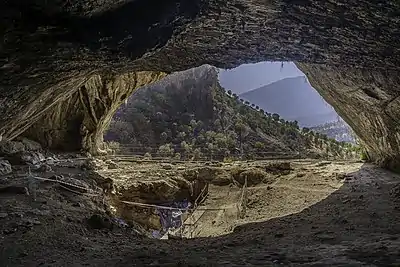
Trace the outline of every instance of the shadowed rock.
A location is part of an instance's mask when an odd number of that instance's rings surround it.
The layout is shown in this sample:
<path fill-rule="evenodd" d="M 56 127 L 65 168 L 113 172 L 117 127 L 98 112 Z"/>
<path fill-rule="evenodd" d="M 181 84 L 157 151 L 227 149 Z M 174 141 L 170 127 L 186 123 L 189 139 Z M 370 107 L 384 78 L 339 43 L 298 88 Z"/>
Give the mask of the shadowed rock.
<path fill-rule="evenodd" d="M 0 118 L 0 131 L 8 141 L 24 133 L 50 147 L 82 149 L 101 154 L 101 135 L 117 106 L 137 87 L 156 80 L 160 72 L 169 72 L 191 68 L 207 63 L 218 67 L 231 68 L 241 64 L 269 60 L 289 60 L 298 62 L 298 66 L 308 74 L 313 85 L 366 143 L 371 158 L 388 167 L 395 168 L 399 163 L 399 82 L 400 55 L 398 1 L 300 1 L 281 0 L 277 1 L 241 0 L 234 1 L 206 0 L 185 1 L 181 0 L 138 0 L 132 1 L 52 0 L 47 1 L 33 0 L 29 1 L 6 1 L 0 5 L 0 31 L 2 38 L 0 49 L 0 112 L 5 115 Z M 136 82 L 129 86 L 107 86 L 120 76 L 149 70 L 143 83 L 136 83 L 137 78 L 131 77 Z"/>

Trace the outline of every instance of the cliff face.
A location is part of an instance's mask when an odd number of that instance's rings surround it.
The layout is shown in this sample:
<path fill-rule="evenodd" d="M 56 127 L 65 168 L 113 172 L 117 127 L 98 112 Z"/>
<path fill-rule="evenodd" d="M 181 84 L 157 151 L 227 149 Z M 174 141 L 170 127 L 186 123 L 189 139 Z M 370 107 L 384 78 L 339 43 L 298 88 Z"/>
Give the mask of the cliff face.
<path fill-rule="evenodd" d="M 368 150 L 370 158 L 381 165 L 394 169 L 399 169 L 400 155 L 400 91 L 399 83 L 400 79 L 399 72 L 389 70 L 385 72 L 370 70 L 359 70 L 351 68 L 326 66 L 320 65 L 297 63 L 300 69 L 304 71 L 313 86 L 317 89 L 327 102 L 334 106 L 337 112 L 351 127 L 364 144 Z"/>
<path fill-rule="evenodd" d="M 0 132 L 5 139 L 12 139 L 28 130 L 41 132 L 36 123 L 67 99 L 71 99 L 93 76 L 108 73 L 115 75 L 141 71 L 156 71 L 168 72 L 187 69 L 207 63 L 219 67 L 227 68 L 246 63 L 268 60 L 290 60 L 313 65 L 313 76 L 317 76 L 322 89 L 314 81 L 314 86 L 327 98 L 325 81 L 333 93 L 330 102 L 353 127 L 364 127 L 361 121 L 367 121 L 372 133 L 362 129 L 354 129 L 358 134 L 363 132 L 362 138 L 377 158 L 392 158 L 394 152 L 397 156 L 400 149 L 394 147 L 397 141 L 391 141 L 398 132 L 391 122 L 400 120 L 398 102 L 395 98 L 398 86 L 398 80 L 379 80 L 381 91 L 387 98 L 378 101 L 388 104 L 392 112 L 388 116 L 369 96 L 368 90 L 359 93 L 358 102 L 352 102 L 353 98 L 342 92 L 341 87 L 348 82 L 341 74 L 351 70 L 361 80 L 367 80 L 371 72 L 377 77 L 399 76 L 400 53 L 399 1 L 358 1 L 354 0 L 322 1 L 311 0 L 297 1 L 282 0 L 276 1 L 244 0 L 229 1 L 219 0 L 167 0 L 163 1 L 151 0 L 118 1 L 110 0 L 48 0 L 4 1 L 0 4 L 0 80 L 0 112 L 5 115 L 0 119 Z M 341 76 L 338 83 L 332 82 L 318 72 L 315 64 L 326 64 L 333 75 Z M 357 104 L 365 113 L 342 115 Z M 67 114 L 74 105 L 65 104 L 62 110 Z M 77 132 L 62 135 L 83 138 Z M 385 147 L 390 147 L 389 152 L 383 152 L 382 141 Z M 372 100 L 375 108 L 369 109 Z M 67 119 L 75 117 L 63 115 Z"/>

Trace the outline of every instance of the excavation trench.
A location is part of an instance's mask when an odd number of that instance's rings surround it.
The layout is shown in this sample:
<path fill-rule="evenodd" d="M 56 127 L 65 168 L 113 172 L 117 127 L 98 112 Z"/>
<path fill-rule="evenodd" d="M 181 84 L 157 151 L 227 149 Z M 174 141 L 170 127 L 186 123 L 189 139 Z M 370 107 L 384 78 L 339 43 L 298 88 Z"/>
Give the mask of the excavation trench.
<path fill-rule="evenodd" d="M 127 223 L 139 226 L 147 236 L 160 239 L 174 238 L 189 238 L 203 236 L 220 235 L 234 229 L 227 229 L 245 216 L 247 187 L 257 186 L 263 184 L 268 185 L 275 181 L 279 175 L 288 175 L 291 171 L 290 162 L 285 162 L 262 164 L 255 166 L 244 166 L 233 164 L 218 167 L 214 166 L 179 166 L 171 164 L 164 164 L 143 162 L 132 167 L 131 163 L 126 162 L 126 167 L 116 171 L 108 170 L 98 172 L 103 176 L 112 177 L 115 190 L 114 194 L 110 194 L 110 207 L 114 216 L 121 219 Z"/>
<path fill-rule="evenodd" d="M 112 198 L 112 207 L 116 216 L 122 219 L 129 224 L 139 224 L 148 234 L 154 238 L 162 239 L 168 239 L 168 236 L 174 236 L 182 228 L 184 223 L 196 210 L 207 197 L 208 193 L 208 182 L 202 179 L 197 179 L 190 181 L 180 177 L 168 180 L 148 181 L 139 181 L 134 183 L 129 186 L 118 188 L 118 195 Z"/>

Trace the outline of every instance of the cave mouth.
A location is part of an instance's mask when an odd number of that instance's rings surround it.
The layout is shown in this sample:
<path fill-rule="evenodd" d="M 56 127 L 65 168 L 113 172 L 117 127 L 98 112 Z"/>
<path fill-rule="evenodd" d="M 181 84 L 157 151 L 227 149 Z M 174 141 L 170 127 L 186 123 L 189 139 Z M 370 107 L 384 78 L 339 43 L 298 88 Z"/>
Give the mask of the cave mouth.
<path fill-rule="evenodd" d="M 317 130 L 329 130 L 339 117 L 334 110 L 309 83 L 306 76 L 292 62 L 264 62 L 249 66 L 261 68 L 255 75 L 261 77 L 270 67 L 271 79 L 262 81 L 252 77 L 243 66 L 230 70 L 223 70 L 207 65 L 171 74 L 158 82 L 136 89 L 120 106 L 111 120 L 110 126 L 104 135 L 106 147 L 114 151 L 114 155 L 106 156 L 118 162 L 120 177 L 130 177 L 130 181 L 120 183 L 134 183 L 130 190 L 123 188 L 115 205 L 116 213 L 126 221 L 138 223 L 146 229 L 148 236 L 158 239 L 204 237 L 217 236 L 231 233 L 236 225 L 258 220 L 262 221 L 298 212 L 322 200 L 342 186 L 345 177 L 335 172 L 337 158 L 348 162 L 340 162 L 341 166 L 348 164 L 354 168 L 350 160 L 358 158 L 358 152 L 351 150 L 353 145 L 342 140 L 335 140 Z M 304 205 L 291 204 L 278 212 L 267 208 L 271 202 L 261 200 L 270 198 L 269 194 L 275 190 L 274 184 L 278 179 L 299 180 L 296 186 L 288 184 L 279 185 L 277 194 L 283 194 L 288 188 L 304 186 L 306 192 L 320 177 L 321 169 L 328 170 L 326 181 L 336 186 L 330 189 L 323 183 L 323 189 L 314 189 L 318 194 L 313 201 L 304 201 Z M 198 180 L 200 176 L 207 180 L 208 199 L 197 203 L 198 194 L 191 194 L 186 185 Z M 319 120 L 313 125 L 309 117 L 322 114 L 331 117 L 321 125 Z M 297 202 L 303 197 L 304 191 L 293 191 Z M 272 168 L 270 160 L 287 160 Z M 244 77 L 253 84 L 244 84 L 242 88 L 238 88 Z M 187 202 L 198 206 L 205 205 L 197 209 L 188 209 Z M 244 127 L 236 127 L 240 120 Z M 192 176 L 186 174 L 194 169 Z M 289 111 L 281 110 L 288 106 Z M 344 151 L 349 154 L 339 154 Z"/>
<path fill-rule="evenodd" d="M 254 146 L 249 150 L 241 148 L 242 139 L 240 131 L 229 131 L 236 127 L 237 116 L 229 110 L 249 112 L 259 112 L 268 119 L 272 119 L 293 129 L 305 133 L 315 133 L 324 140 L 330 140 L 344 146 L 357 144 L 357 138 L 349 126 L 310 84 L 305 74 L 292 62 L 261 62 L 254 64 L 245 64 L 230 70 L 218 69 L 209 65 L 205 65 L 184 71 L 172 73 L 158 82 L 137 89 L 130 95 L 123 95 L 126 97 L 113 116 L 108 128 L 104 133 L 105 147 L 116 154 L 142 157 L 161 160 L 167 158 L 187 160 L 191 159 L 214 160 L 234 159 L 247 153 L 252 153 Z M 210 137 L 201 135 L 211 131 L 216 134 L 236 135 L 236 145 L 226 148 L 212 152 L 219 144 L 210 144 Z M 260 158 L 273 155 L 273 150 L 259 143 L 256 155 L 247 159 Z M 300 148 L 290 145 L 289 150 L 300 153 Z M 225 94 L 215 94 L 215 87 Z M 259 138 L 261 143 L 270 142 Z M 194 140 L 200 138 L 207 139 L 202 141 Z M 275 135 L 270 130 L 269 135 Z M 255 129 L 256 125 L 249 125 Z"/>

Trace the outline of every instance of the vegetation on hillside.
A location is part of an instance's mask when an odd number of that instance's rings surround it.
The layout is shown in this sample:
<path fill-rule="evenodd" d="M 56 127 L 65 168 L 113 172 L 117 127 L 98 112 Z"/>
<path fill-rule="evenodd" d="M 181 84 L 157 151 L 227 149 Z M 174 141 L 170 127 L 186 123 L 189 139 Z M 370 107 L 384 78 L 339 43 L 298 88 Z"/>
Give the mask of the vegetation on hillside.
<path fill-rule="evenodd" d="M 350 127 L 342 120 L 336 120 L 338 121 L 326 123 L 322 125 L 319 125 L 315 127 L 313 127 L 309 128 L 315 132 L 318 132 L 326 135 L 329 137 L 339 141 L 349 142 L 355 144 L 356 142 L 356 138 L 354 133 Z"/>
<path fill-rule="evenodd" d="M 268 114 L 258 107 L 241 99 L 230 91 L 226 92 L 218 83 L 217 72 L 214 68 L 203 66 L 193 71 L 178 73 L 168 79 L 154 85 L 141 89 L 130 98 L 127 104 L 121 107 L 114 118 L 104 138 L 108 141 L 115 141 L 121 144 L 121 153 L 135 153 L 184 159 L 203 158 L 215 159 L 240 158 L 249 159 L 281 154 L 298 154 L 303 157 L 313 157 L 330 156 L 342 158 L 348 158 L 353 157 L 357 148 L 347 143 L 337 141 L 319 133 L 315 133 L 306 128 L 300 129 L 296 121 L 285 121 L 277 114 Z"/>

